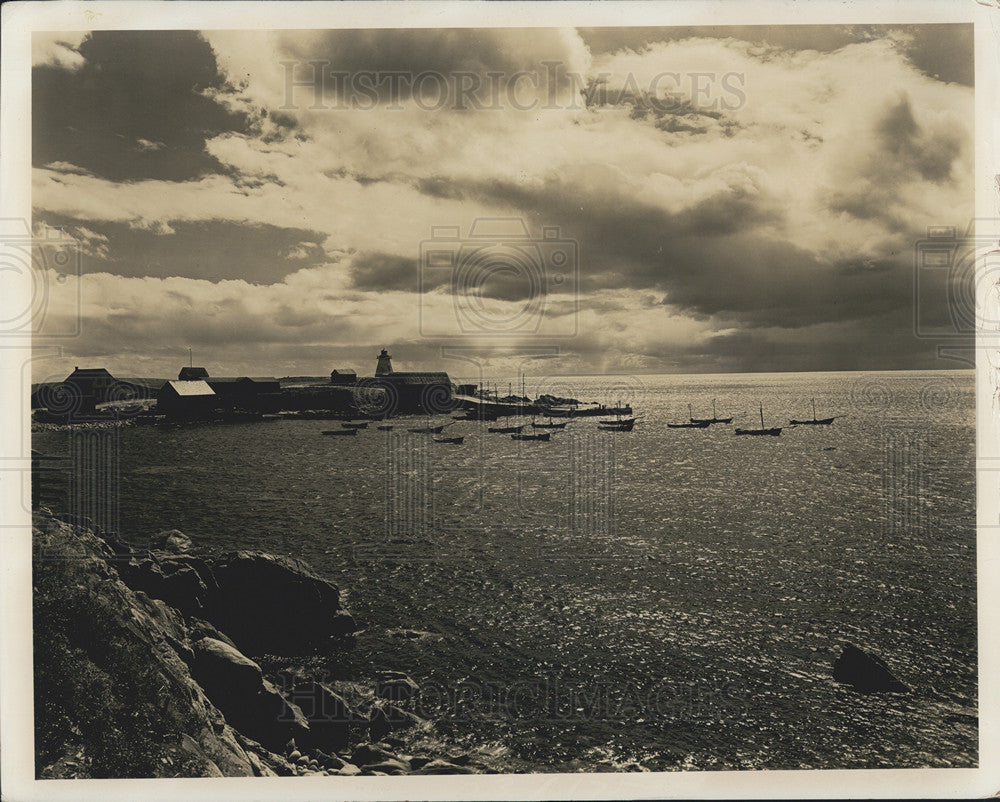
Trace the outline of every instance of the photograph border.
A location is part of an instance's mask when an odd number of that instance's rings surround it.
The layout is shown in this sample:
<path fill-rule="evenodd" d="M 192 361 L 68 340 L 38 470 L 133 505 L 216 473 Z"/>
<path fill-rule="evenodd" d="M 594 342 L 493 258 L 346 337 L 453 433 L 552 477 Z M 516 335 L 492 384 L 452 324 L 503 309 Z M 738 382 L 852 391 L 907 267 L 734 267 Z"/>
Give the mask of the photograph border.
<path fill-rule="evenodd" d="M 382 799 L 566 799 L 915 797 L 976 798 L 1000 794 L 1000 651 L 997 646 L 1000 603 L 1000 547 L 992 536 L 1000 519 L 1000 385 L 991 384 L 990 344 L 977 341 L 976 364 L 979 769 L 792 770 L 704 771 L 633 774 L 510 774 L 428 777 L 249 778 L 51 781 L 34 779 L 31 637 L 31 521 L 20 500 L 21 483 L 11 479 L 30 469 L 30 456 L 21 453 L 30 424 L 29 386 L 23 385 L 23 364 L 32 357 L 30 343 L 0 340 L 2 439 L 0 495 L 4 520 L 0 532 L 0 769 L 4 800 L 56 799 L 151 800 L 199 797 L 227 800 Z M 157 29 L 241 29 L 632 26 L 788 24 L 903 24 L 963 22 L 975 24 L 976 216 L 981 220 L 998 218 L 998 164 L 996 135 L 1000 127 L 998 96 L 1000 6 L 966 0 L 955 2 L 753 2 L 730 0 L 577 3 L 467 2 L 125 2 L 13 2 L 2 5 L 0 149 L 1 217 L 30 219 L 31 32 L 36 30 Z M 17 307 L 21 299 L 0 291 L 0 313 Z"/>

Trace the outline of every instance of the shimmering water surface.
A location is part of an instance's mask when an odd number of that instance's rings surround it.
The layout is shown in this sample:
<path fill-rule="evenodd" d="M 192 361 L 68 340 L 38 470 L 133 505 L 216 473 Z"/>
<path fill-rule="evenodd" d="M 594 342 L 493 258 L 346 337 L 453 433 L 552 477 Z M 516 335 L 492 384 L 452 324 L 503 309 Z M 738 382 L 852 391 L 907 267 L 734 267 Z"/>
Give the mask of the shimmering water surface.
<path fill-rule="evenodd" d="M 136 539 L 173 526 L 191 535 L 203 552 L 255 548 L 302 557 L 346 590 L 346 604 L 364 626 L 355 665 L 405 670 L 424 686 L 423 710 L 451 740 L 498 755 L 498 767 L 521 771 L 613 768 L 635 759 L 650 769 L 971 766 L 977 761 L 974 382 L 971 372 L 890 372 L 526 379 L 528 393 L 549 392 L 602 402 L 631 401 L 642 419 L 631 434 L 598 432 L 596 419 L 574 420 L 548 443 L 520 443 L 463 421 L 446 431 L 467 436 L 462 447 L 403 432 L 426 418 L 399 418 L 395 432 L 363 431 L 353 438 L 321 437 L 335 422 L 297 421 L 186 427 L 129 427 L 121 429 L 122 530 Z M 847 640 L 882 656 L 913 693 L 864 696 L 831 681 L 832 663 Z M 736 415 L 735 425 L 671 431 L 666 422 L 710 416 L 714 397 L 720 416 Z M 767 426 L 786 425 L 781 437 L 734 437 L 733 426 L 756 427 L 761 400 Z M 842 414 L 831 427 L 787 427 L 789 418 L 810 418 L 813 397 L 820 417 Z M 34 447 L 53 453 L 65 447 L 65 432 L 37 432 Z M 428 632 L 434 637 L 400 638 L 388 634 L 399 627 Z"/>

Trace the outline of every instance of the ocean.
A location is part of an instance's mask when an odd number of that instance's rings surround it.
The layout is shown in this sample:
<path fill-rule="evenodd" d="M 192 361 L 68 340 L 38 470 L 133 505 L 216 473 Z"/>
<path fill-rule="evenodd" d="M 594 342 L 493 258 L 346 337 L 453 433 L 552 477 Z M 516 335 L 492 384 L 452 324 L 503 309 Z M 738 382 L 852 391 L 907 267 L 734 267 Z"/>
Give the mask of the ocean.
<path fill-rule="evenodd" d="M 185 531 L 203 553 L 257 548 L 301 558 L 344 589 L 345 605 L 365 628 L 343 676 L 376 668 L 406 671 L 423 686 L 419 712 L 435 721 L 440 735 L 510 771 L 616 770 L 637 763 L 651 770 L 936 767 L 977 765 L 977 702 L 974 376 L 969 371 L 525 378 L 528 395 L 548 392 L 587 401 L 630 402 L 640 419 L 631 433 L 599 432 L 595 418 L 573 420 L 547 442 L 516 442 L 475 422 L 456 422 L 444 431 L 466 439 L 456 447 L 404 432 L 429 418 L 397 418 L 395 431 L 362 430 L 356 437 L 321 437 L 336 421 L 291 420 L 219 425 L 121 427 L 118 434 L 121 532 L 135 542 L 168 527 Z M 832 664 L 847 641 L 882 657 L 912 693 L 863 695 L 832 680 Z M 735 416 L 734 425 L 669 430 L 666 423 L 711 416 L 715 398 L 719 416 Z M 51 429 L 33 434 L 33 447 L 47 453 L 66 452 L 68 433 Z M 734 427 L 759 427 L 759 403 L 767 426 L 785 426 L 780 437 L 735 437 Z M 814 398 L 819 418 L 838 416 L 832 426 L 788 426 L 789 418 L 811 418 Z M 502 389 L 520 387 L 520 377 L 489 377 Z"/>

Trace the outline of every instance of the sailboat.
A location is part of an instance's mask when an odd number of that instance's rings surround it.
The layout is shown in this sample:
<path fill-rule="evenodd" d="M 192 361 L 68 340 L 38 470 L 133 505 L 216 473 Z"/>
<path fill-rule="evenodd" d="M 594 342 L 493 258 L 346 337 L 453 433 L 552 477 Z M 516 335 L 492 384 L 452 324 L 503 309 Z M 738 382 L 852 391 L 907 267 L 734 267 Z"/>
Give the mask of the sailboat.
<path fill-rule="evenodd" d="M 689 423 L 673 424 L 669 423 L 667 424 L 668 428 L 707 428 L 711 423 L 707 420 L 703 420 L 697 421 L 691 417 L 692 413 L 691 406 L 692 405 L 688 404 L 689 410 Z"/>
<path fill-rule="evenodd" d="M 511 437 L 513 440 L 524 441 L 549 441 L 551 436 L 547 431 L 543 433 L 533 434 L 512 434 Z"/>
<path fill-rule="evenodd" d="M 531 424 L 532 428 L 557 429 L 564 429 L 567 425 L 568 422 L 560 422 L 538 423 L 533 420 Z"/>
<path fill-rule="evenodd" d="M 341 426 L 346 429 L 366 429 L 369 425 L 369 421 L 357 423 L 355 422 L 342 422 Z"/>
<path fill-rule="evenodd" d="M 408 432 L 422 434 L 440 434 L 448 424 L 430 427 L 410 428 L 409 427 Z"/>
<path fill-rule="evenodd" d="M 815 399 L 812 399 L 813 416 L 813 420 L 797 420 L 793 419 L 789 421 L 790 425 L 831 425 L 834 421 L 836 416 L 823 419 L 817 419 L 816 414 Z"/>
<path fill-rule="evenodd" d="M 511 393 L 510 384 L 509 387 L 508 400 L 507 404 L 508 408 L 508 413 L 505 417 L 505 421 L 508 425 L 500 427 L 488 427 L 487 431 L 490 433 L 496 433 L 516 435 L 522 432 L 524 425 L 512 426 L 509 425 L 509 401 Z"/>
<path fill-rule="evenodd" d="M 464 440 L 464 436 L 455 436 L 457 437 L 434 438 L 434 442 L 440 443 L 457 444 L 462 444 Z"/>
<path fill-rule="evenodd" d="M 622 431 L 627 432 L 632 430 L 637 419 L 636 417 L 623 418 L 620 410 L 623 408 L 620 401 L 617 408 L 618 411 L 615 419 L 611 420 L 599 420 L 597 429 L 607 431 Z"/>
<path fill-rule="evenodd" d="M 710 419 L 696 419 L 692 418 L 690 419 L 692 423 L 706 423 L 710 425 L 712 424 L 719 423 L 727 424 L 732 423 L 733 417 L 720 418 L 717 416 L 716 405 L 716 399 L 713 399 L 713 417 Z M 691 414 L 689 405 L 689 415 Z"/>
<path fill-rule="evenodd" d="M 760 408 L 760 413 L 761 427 L 759 430 L 749 429 L 740 429 L 738 428 L 734 430 L 734 435 L 752 435 L 759 436 L 763 435 L 774 436 L 780 436 L 782 429 L 781 427 L 769 428 L 764 428 L 764 419 L 763 417 L 762 402 Z"/>

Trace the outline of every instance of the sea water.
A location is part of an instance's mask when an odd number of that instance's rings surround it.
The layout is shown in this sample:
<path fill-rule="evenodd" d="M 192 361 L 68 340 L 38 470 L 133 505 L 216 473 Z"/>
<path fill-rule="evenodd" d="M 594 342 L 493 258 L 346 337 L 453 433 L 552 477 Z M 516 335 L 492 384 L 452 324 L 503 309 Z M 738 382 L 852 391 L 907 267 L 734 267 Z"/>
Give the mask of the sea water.
<path fill-rule="evenodd" d="M 970 371 L 525 378 L 527 394 L 549 393 L 605 403 L 630 402 L 640 419 L 631 433 L 601 432 L 596 418 L 574 419 L 547 442 L 517 442 L 476 422 L 455 422 L 444 433 L 466 438 L 459 447 L 407 432 L 430 418 L 397 418 L 392 432 L 364 429 L 355 437 L 322 437 L 336 422 L 299 420 L 217 425 L 123 427 L 119 432 L 121 532 L 137 542 L 166 527 L 184 530 L 204 553 L 256 548 L 302 558 L 344 590 L 345 604 L 364 628 L 346 673 L 383 668 L 409 672 L 423 687 L 420 710 L 450 742 L 493 754 L 499 769 L 522 771 L 607 770 L 635 761 L 652 770 L 974 766 L 977 756 L 974 379 Z M 832 680 L 832 664 L 847 641 L 880 655 L 912 693 L 863 695 Z M 666 423 L 711 417 L 713 398 L 719 415 L 736 421 L 703 429 L 669 429 Z M 66 431 L 36 432 L 32 447 L 51 454 L 65 450 Z M 761 403 L 766 426 L 785 426 L 780 437 L 738 437 L 733 429 L 759 427 Z M 838 416 L 832 426 L 790 426 L 788 420 L 811 418 L 813 398 L 819 418 Z M 495 377 L 498 386 L 520 386 L 520 377 Z M 400 628 L 427 634 L 396 638 Z"/>

